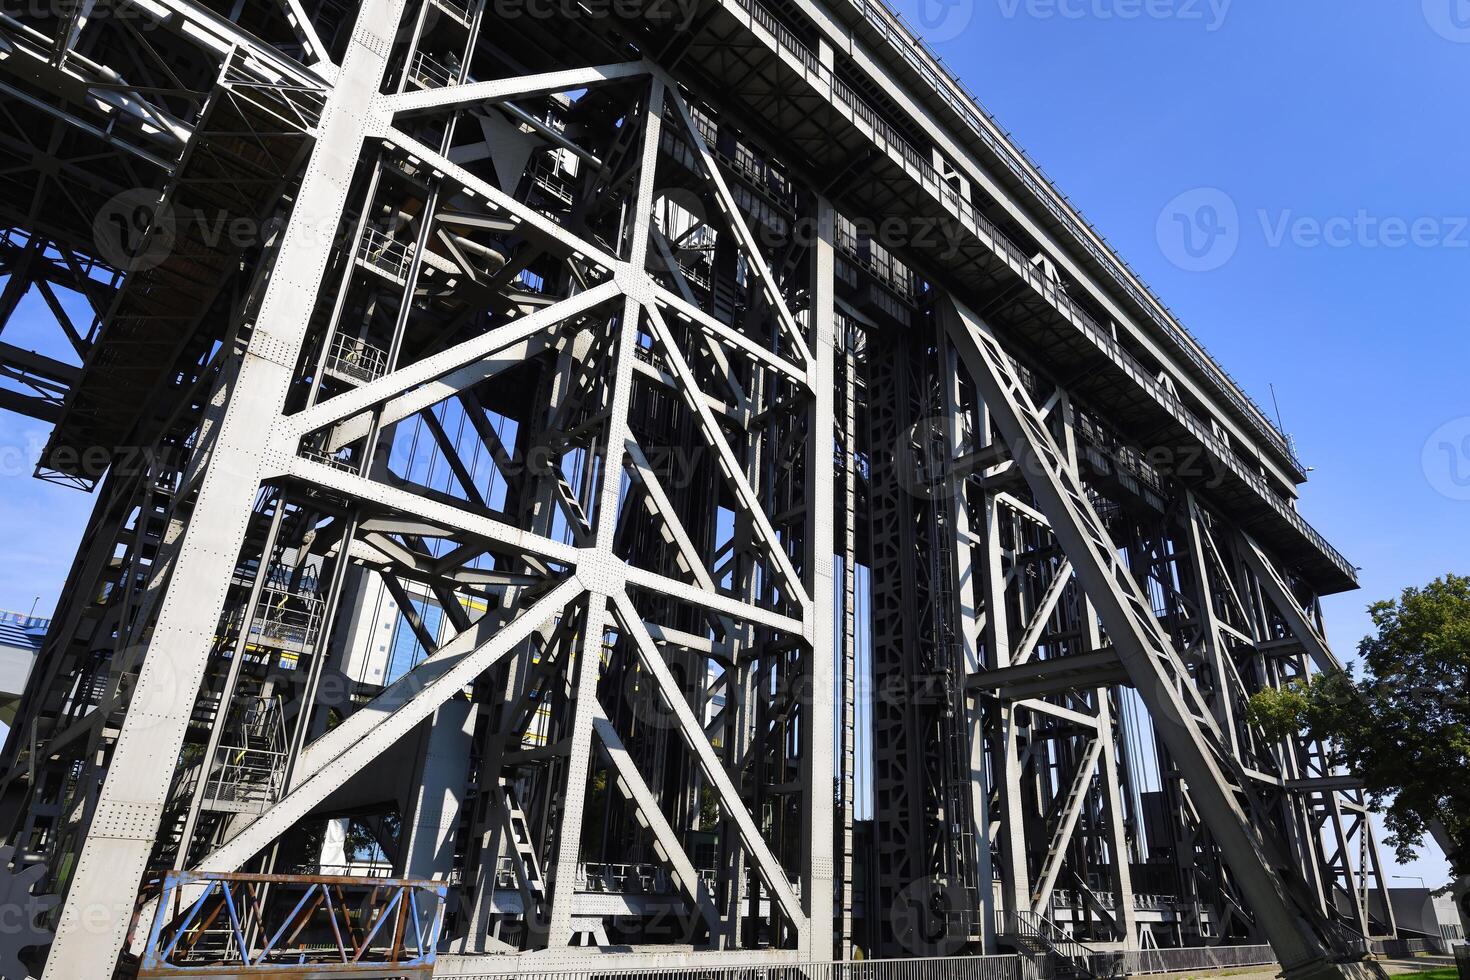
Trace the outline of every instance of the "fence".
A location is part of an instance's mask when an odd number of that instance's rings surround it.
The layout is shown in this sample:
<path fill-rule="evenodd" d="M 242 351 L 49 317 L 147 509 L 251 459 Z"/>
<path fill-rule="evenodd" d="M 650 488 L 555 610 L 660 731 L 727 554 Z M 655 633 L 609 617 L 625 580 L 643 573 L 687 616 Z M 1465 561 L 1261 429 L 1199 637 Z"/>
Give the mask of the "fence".
<path fill-rule="evenodd" d="M 778 962 L 724 963 L 718 966 L 654 968 L 601 968 L 586 970 L 535 973 L 516 971 L 512 974 L 517 980 L 667 980 L 1031 980 L 1036 976 L 1018 956 L 1008 955 L 783 964 Z M 493 980 L 498 974 L 488 972 L 475 975 L 476 980 Z"/>
<path fill-rule="evenodd" d="M 996 955 L 787 964 L 764 962 L 744 964 L 723 962 L 720 966 L 621 969 L 614 967 L 591 970 L 535 973 L 515 971 L 516 980 L 658 980 L 1044 980 L 1050 973 L 1041 964 L 1021 955 Z M 1270 965 L 1276 962 L 1269 946 L 1221 946 L 1092 954 L 1096 962 L 1087 964 L 1093 976 L 1126 976 Z M 493 980 L 495 973 L 476 974 L 477 980 Z"/>
<path fill-rule="evenodd" d="M 1276 957 L 1269 945 L 1251 946 L 1214 946 L 1130 951 L 1110 954 L 1096 954 L 1100 958 L 1122 959 L 1116 975 L 1130 976 L 1243 967 L 1276 963 Z M 1106 975 L 1105 971 L 1097 970 L 1094 975 Z"/>
<path fill-rule="evenodd" d="M 1399 939 L 1375 940 L 1371 944 L 1372 953 L 1392 958 L 1405 958 L 1424 953 L 1430 954 L 1449 955 L 1452 940 L 1441 938 L 1397 938 Z"/>

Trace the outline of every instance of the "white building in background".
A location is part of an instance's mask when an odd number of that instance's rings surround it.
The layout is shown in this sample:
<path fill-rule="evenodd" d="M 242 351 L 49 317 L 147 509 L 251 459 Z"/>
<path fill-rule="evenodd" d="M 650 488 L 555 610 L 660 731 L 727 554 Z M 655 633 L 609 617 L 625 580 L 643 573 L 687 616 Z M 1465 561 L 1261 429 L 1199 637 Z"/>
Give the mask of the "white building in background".
<path fill-rule="evenodd" d="M 7 726 L 13 721 L 16 709 L 51 619 L 6 611 L 0 611 L 0 722 Z"/>
<path fill-rule="evenodd" d="M 1466 944 L 1466 937 L 1451 894 L 1435 895 L 1432 889 L 1424 887 L 1395 887 L 1388 889 L 1400 940 L 1410 941 L 1417 940 L 1427 942 L 1434 951 L 1448 952 L 1451 946 Z"/>

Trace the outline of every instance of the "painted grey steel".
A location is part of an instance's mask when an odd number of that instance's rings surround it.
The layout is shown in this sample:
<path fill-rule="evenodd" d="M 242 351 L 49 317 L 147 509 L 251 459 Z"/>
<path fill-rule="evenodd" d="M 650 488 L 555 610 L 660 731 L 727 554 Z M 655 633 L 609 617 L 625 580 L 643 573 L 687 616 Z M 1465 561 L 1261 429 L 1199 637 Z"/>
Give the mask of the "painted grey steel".
<path fill-rule="evenodd" d="M 17 713 L 0 775 L 0 828 L 62 902 L 44 977 L 107 976 L 156 911 L 145 886 L 157 870 L 410 876 L 444 882 L 450 898 L 436 976 L 730 975 L 1024 977 L 1038 969 L 1149 972 L 1268 962 L 1264 938 L 1291 976 L 1364 976 L 1366 939 L 1394 931 L 1362 789 L 1306 738 L 1269 745 L 1244 717 L 1248 695 L 1335 667 L 1316 601 L 1355 585 L 1354 569 L 1297 511 L 1295 450 L 890 11 L 869 1 L 700 0 L 688 16 L 514 18 L 483 2 L 282 0 L 219 12 L 185 0 L 122 2 L 0 21 L 0 94 L 14 122 L 0 146 L 38 161 L 4 210 L 0 330 L 28 297 L 48 310 L 68 361 L 0 346 L 0 373 L 25 388 L 0 405 L 57 423 L 37 472 L 97 492 L 97 504 Z M 119 201 L 140 221 L 130 254 L 112 254 Z"/>

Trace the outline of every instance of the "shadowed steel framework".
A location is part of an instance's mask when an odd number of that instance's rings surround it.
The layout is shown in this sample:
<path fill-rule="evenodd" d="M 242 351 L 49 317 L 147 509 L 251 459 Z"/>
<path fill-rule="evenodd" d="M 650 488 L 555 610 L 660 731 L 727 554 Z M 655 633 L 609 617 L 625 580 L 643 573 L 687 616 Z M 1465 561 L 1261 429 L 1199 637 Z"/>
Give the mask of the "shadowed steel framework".
<path fill-rule="evenodd" d="M 1290 443 L 892 13 L 869 0 L 703 0 L 546 4 L 445 0 L 100 0 L 0 13 L 1 328 L 53 329 L 56 357 L 0 342 L 0 405 L 55 424 L 36 473 L 93 492 L 97 502 L 4 751 L 0 827 L 20 864 L 44 866 L 56 940 L 26 954 L 47 979 L 141 975 L 444 976 L 974 956 L 1010 951 L 1090 974 L 1099 957 L 1168 948 L 1269 944 L 1290 978 L 1368 976 L 1367 939 L 1393 932 L 1363 794 L 1311 740 L 1268 741 L 1247 719 L 1249 694 L 1334 667 L 1317 599 L 1356 587 L 1354 568 L 1297 513 L 1304 470 Z"/>

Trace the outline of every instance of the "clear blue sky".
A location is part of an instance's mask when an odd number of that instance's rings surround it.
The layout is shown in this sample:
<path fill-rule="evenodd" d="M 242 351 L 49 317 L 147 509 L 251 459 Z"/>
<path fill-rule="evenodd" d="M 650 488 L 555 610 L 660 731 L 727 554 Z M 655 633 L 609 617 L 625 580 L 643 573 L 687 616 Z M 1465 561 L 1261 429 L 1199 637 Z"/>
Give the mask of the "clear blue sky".
<path fill-rule="evenodd" d="M 900 9 L 935 38 L 938 51 L 1257 401 L 1268 406 L 1274 382 L 1286 427 L 1314 472 L 1301 511 L 1362 569 L 1363 591 L 1327 600 L 1328 627 L 1340 652 L 1348 655 L 1368 628 L 1365 604 L 1450 571 L 1470 573 L 1470 383 L 1470 124 L 1470 2 L 1458 0 L 951 0 L 903 0 Z M 0 518 L 8 539 L 0 572 L 0 607 L 51 611 L 92 499 L 31 480 L 27 451 L 45 437 L 45 426 L 0 412 Z M 1402 873 L 1443 880 L 1446 867 L 1433 851 Z M 1199 255 L 1185 247 L 1216 243 Z"/>

